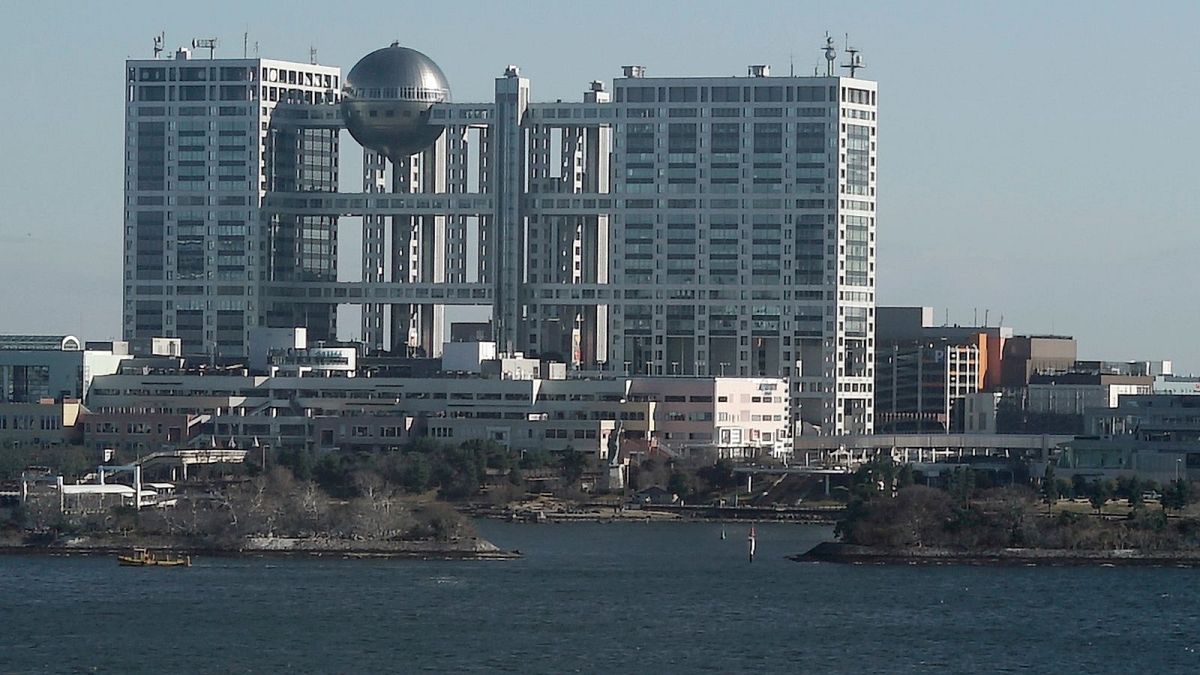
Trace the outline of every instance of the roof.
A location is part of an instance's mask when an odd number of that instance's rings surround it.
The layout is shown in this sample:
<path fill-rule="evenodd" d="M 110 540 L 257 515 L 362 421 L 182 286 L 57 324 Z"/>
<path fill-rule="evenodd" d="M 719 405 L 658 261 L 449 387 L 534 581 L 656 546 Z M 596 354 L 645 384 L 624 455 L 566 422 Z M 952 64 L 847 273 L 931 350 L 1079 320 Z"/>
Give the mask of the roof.
<path fill-rule="evenodd" d="M 9 351 L 82 351 L 82 344 L 78 337 L 70 335 L 0 335 L 0 350 Z"/>
<path fill-rule="evenodd" d="M 131 496 L 135 493 L 134 488 L 125 485 L 117 484 L 106 484 L 102 485 L 98 484 L 65 484 L 62 488 L 63 494 L 118 494 Z"/>

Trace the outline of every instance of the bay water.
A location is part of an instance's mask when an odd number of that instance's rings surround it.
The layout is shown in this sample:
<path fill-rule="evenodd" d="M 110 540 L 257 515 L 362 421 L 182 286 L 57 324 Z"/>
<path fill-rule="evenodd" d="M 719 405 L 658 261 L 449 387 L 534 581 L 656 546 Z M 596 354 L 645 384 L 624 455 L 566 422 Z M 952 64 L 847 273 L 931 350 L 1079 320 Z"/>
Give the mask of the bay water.
<path fill-rule="evenodd" d="M 202 557 L 190 568 L 123 568 L 105 556 L 0 556 L 0 673 L 73 672 L 273 673 L 454 672 L 571 673 L 713 672 L 848 673 L 943 672 L 1200 673 L 1200 569 L 1177 568 L 928 566 L 797 563 L 784 559 L 832 536 L 828 526 L 758 523 L 756 559 L 748 560 L 746 523 L 581 523 L 537 525 L 479 522 L 482 534 L 504 549 L 519 549 L 525 557 L 509 561 L 436 561 Z"/>

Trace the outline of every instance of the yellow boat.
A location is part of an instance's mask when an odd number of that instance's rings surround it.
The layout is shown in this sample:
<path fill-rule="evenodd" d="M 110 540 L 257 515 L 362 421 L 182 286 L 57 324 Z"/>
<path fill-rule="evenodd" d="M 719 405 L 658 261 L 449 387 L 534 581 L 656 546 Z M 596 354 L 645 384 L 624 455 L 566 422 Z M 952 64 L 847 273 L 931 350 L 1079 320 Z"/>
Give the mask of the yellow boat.
<path fill-rule="evenodd" d="M 160 557 L 144 548 L 135 548 L 132 555 L 118 555 L 118 564 L 122 566 L 169 566 L 174 567 L 178 566 L 191 567 L 191 560 L 190 556 L 180 557 Z"/>

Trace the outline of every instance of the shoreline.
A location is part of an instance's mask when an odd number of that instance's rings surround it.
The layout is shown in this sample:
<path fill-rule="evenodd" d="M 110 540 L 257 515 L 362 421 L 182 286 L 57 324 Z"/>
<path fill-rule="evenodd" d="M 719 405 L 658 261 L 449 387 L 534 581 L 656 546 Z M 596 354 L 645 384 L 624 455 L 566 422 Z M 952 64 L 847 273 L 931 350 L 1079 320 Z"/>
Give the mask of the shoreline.
<path fill-rule="evenodd" d="M 640 522 L 780 523 L 787 523 L 832 526 L 836 524 L 844 509 L 797 509 L 783 510 L 758 508 L 735 511 L 729 507 L 717 508 L 709 506 L 656 506 L 651 508 L 631 509 L 594 508 L 567 511 L 561 510 L 532 508 L 476 509 L 463 512 L 473 517 L 496 521 L 541 524 L 572 522 L 598 522 L 605 523 Z"/>
<path fill-rule="evenodd" d="M 861 546 L 831 542 L 822 542 L 806 552 L 786 557 L 795 562 L 824 562 L 846 564 L 968 565 L 1021 566 L 1171 566 L 1192 568 L 1200 566 L 1200 551 L 1157 551 L 1145 552 L 1134 549 L 1090 550 L 1010 548 L 973 551 L 962 551 L 932 548 L 889 548 Z"/>
<path fill-rule="evenodd" d="M 0 555 L 111 556 L 128 553 L 132 548 L 145 548 L 151 551 L 179 555 L 213 557 L 298 557 L 358 559 L 471 560 L 515 560 L 523 557 L 520 552 L 501 549 L 485 539 L 475 538 L 447 542 L 425 541 L 369 541 L 316 538 L 259 537 L 246 539 L 242 546 L 222 545 L 183 539 L 92 537 L 81 536 L 60 539 L 50 543 L 0 543 Z"/>

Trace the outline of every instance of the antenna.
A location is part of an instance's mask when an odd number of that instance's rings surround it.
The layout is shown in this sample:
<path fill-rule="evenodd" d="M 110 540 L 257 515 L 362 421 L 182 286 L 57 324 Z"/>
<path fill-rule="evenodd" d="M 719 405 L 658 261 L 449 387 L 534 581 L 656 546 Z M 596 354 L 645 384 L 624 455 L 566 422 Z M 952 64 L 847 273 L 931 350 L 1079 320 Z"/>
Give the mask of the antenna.
<path fill-rule="evenodd" d="M 159 55 L 164 51 L 165 31 L 161 31 L 159 35 L 153 37 L 153 54 L 155 59 L 159 58 Z"/>
<path fill-rule="evenodd" d="M 850 71 L 850 77 L 854 78 L 858 69 L 865 68 L 859 50 L 849 46 L 848 32 L 846 35 L 846 51 L 848 55 L 848 62 L 841 67 Z"/>
<path fill-rule="evenodd" d="M 314 45 L 310 45 L 310 65 L 317 65 L 317 49 Z"/>
<path fill-rule="evenodd" d="M 246 58 L 248 55 L 248 30 L 243 35 L 243 58 Z"/>
<path fill-rule="evenodd" d="M 259 43 L 257 40 L 254 44 L 254 50 L 255 58 L 259 58 Z"/>
<path fill-rule="evenodd" d="M 208 49 L 210 52 L 210 59 L 214 58 L 215 49 L 217 45 L 217 38 L 197 38 L 192 40 L 192 49 Z"/>
<path fill-rule="evenodd" d="M 826 31 L 826 43 L 823 48 L 825 58 L 827 63 L 826 72 L 826 77 L 832 77 L 834 73 L 834 63 L 837 57 L 837 52 L 832 38 Z"/>

